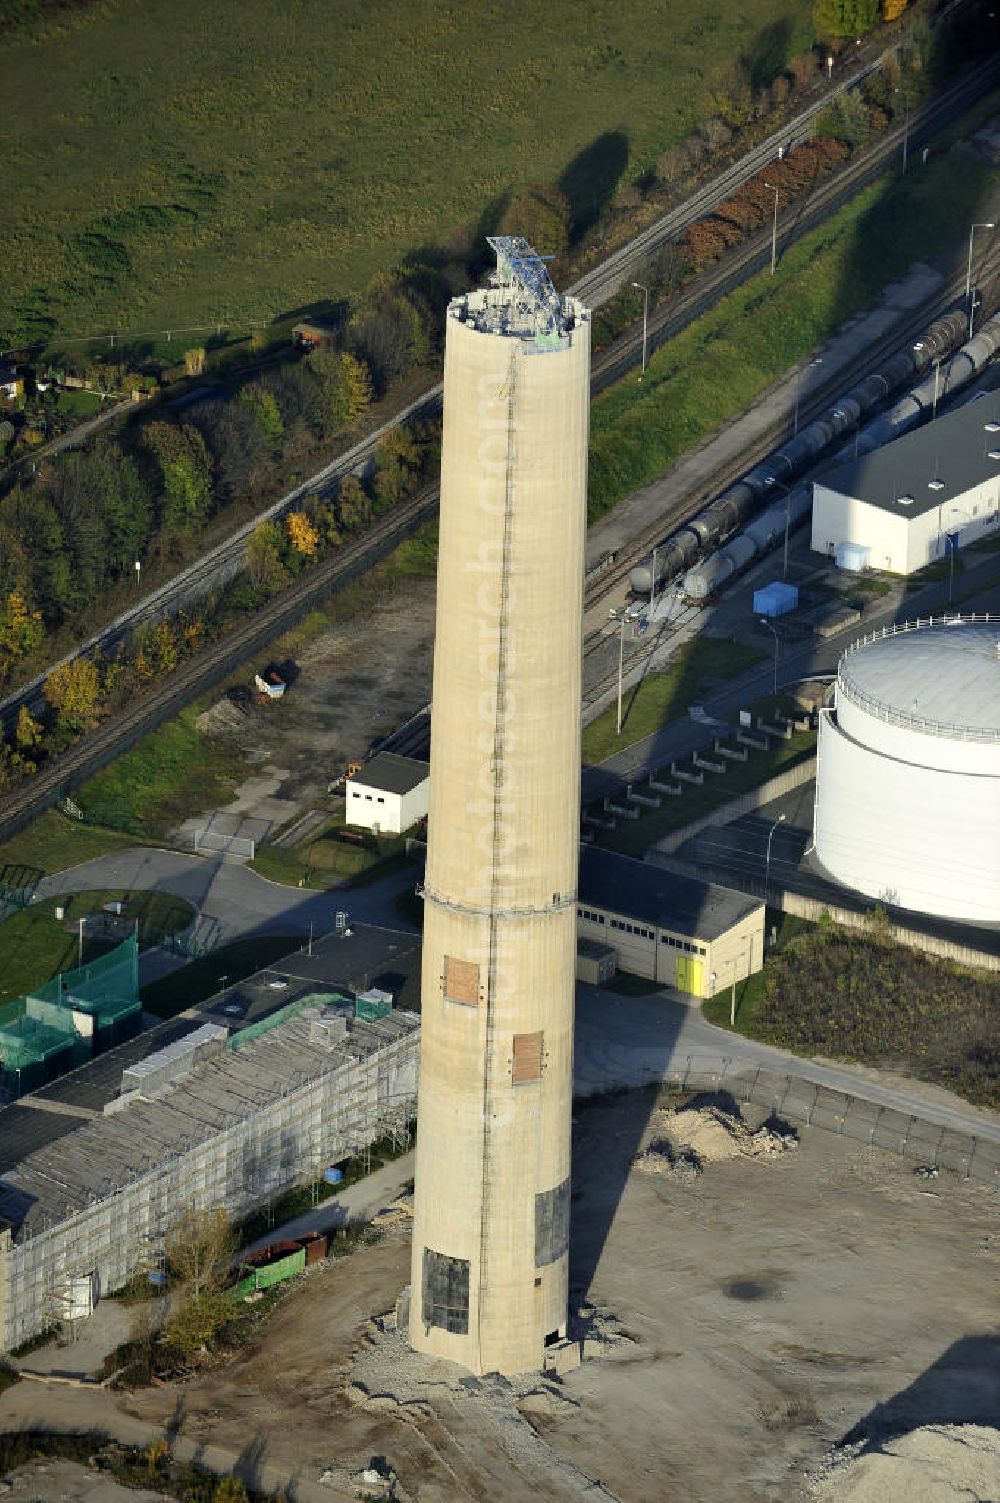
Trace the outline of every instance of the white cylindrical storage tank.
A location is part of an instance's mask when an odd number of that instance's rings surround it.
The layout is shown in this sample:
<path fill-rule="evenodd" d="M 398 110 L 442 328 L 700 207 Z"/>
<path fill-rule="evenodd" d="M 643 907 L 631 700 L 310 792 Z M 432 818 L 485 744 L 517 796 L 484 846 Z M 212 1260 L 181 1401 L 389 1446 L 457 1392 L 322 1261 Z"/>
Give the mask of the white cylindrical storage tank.
<path fill-rule="evenodd" d="M 1000 617 L 957 617 L 902 624 L 860 641 L 840 659 L 833 706 L 820 714 L 815 815 L 815 852 L 819 862 L 836 881 L 881 901 L 943 917 L 981 922 L 1000 920 Z"/>
<path fill-rule="evenodd" d="M 439 553 L 422 984 L 422 1026 L 410 1323 L 412 1345 L 478 1372 L 524 1373 L 542 1367 L 545 1344 L 565 1336 L 568 1304 L 568 1229 L 580 763 L 581 634 L 589 406 L 590 316 L 576 300 L 556 294 L 542 263 L 522 240 L 491 241 L 498 253 L 497 286 L 456 299 L 447 310 Z"/>

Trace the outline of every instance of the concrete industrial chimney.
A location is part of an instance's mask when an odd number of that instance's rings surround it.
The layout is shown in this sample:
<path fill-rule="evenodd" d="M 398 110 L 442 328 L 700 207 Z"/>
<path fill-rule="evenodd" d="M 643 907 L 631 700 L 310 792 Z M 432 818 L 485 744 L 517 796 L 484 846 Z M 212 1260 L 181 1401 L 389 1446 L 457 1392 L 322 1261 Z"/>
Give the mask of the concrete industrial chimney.
<path fill-rule="evenodd" d="M 493 287 L 457 299 L 449 306 L 446 338 L 438 584 L 422 988 L 422 1026 L 410 1338 L 415 1349 L 456 1361 L 475 1373 L 539 1370 L 545 1347 L 566 1334 L 580 759 L 581 637 L 589 401 L 590 314 L 576 300 L 556 294 L 543 262 L 522 238 L 495 238 L 498 267 Z"/>

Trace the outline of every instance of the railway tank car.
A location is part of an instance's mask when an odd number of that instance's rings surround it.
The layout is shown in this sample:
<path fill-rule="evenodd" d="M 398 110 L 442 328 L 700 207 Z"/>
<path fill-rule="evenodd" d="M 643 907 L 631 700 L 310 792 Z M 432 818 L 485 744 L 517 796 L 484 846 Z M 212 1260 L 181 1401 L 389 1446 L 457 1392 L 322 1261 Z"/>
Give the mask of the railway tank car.
<path fill-rule="evenodd" d="M 806 517 L 811 507 L 811 489 L 803 484 L 790 492 L 787 501 L 769 508 L 747 525 L 745 529 L 686 573 L 678 589 L 684 598 L 697 604 L 704 603 L 740 571 L 776 544 L 783 536 L 787 520 L 790 530 Z"/>
<path fill-rule="evenodd" d="M 859 453 L 879 446 L 911 428 L 932 412 L 935 376 L 924 374 L 936 359 L 941 361 L 940 393 L 950 395 L 976 376 L 1000 349 L 1000 314 L 987 319 L 972 339 L 961 343 L 968 322 L 964 311 L 954 311 L 933 321 L 912 348 L 897 352 L 886 360 L 880 370 L 864 378 L 819 417 L 767 457 L 658 545 L 656 551 L 630 571 L 629 586 L 636 595 L 647 595 L 690 570 L 703 555 L 742 527 L 760 506 L 771 499 L 774 485 L 790 486 L 801 473 L 828 451 L 832 459 L 857 447 Z M 925 377 L 893 407 L 862 428 L 861 421 L 897 389 L 918 375 Z M 1000 284 L 994 282 L 984 293 L 984 300 L 995 304 L 1000 296 Z M 849 435 L 849 443 L 838 448 L 838 442 Z M 956 352 L 946 366 L 945 358 L 952 349 Z"/>

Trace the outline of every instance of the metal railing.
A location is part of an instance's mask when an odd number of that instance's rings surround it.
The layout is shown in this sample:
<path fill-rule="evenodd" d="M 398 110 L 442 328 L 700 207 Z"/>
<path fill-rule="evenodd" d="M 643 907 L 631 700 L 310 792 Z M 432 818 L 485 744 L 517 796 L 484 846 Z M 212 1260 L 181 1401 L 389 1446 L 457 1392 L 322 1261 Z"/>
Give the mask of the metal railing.
<path fill-rule="evenodd" d="M 846 676 L 845 665 L 849 657 L 874 642 L 892 636 L 909 632 L 957 625 L 995 625 L 998 632 L 998 663 L 1000 663 L 1000 615 L 988 612 L 963 616 L 955 613 L 889 625 L 859 638 L 845 650 L 838 665 L 837 686 L 847 700 L 884 721 L 930 734 L 970 741 L 989 742 L 1000 741 L 1000 726 L 988 727 L 967 726 L 921 716 L 886 703 L 860 689 Z"/>

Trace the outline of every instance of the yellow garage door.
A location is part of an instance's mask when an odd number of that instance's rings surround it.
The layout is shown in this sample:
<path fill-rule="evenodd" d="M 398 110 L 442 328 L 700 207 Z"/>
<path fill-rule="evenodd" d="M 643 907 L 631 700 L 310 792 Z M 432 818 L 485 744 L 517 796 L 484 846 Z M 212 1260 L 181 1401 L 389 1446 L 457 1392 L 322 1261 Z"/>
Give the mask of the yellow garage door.
<path fill-rule="evenodd" d="M 700 959 L 685 955 L 679 955 L 676 961 L 676 989 L 698 996 L 702 994 L 702 963 Z"/>

